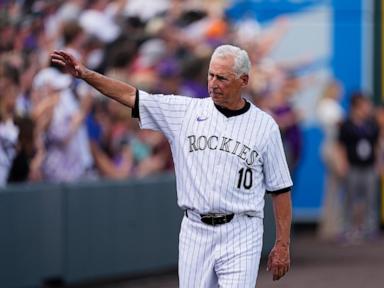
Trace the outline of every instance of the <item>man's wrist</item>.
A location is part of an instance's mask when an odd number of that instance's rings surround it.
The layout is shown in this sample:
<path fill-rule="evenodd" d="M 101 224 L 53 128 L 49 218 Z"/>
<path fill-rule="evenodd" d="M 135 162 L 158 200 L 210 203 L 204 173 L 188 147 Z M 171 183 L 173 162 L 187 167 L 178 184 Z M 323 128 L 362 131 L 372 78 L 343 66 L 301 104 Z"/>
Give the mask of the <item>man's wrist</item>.
<path fill-rule="evenodd" d="M 93 71 L 85 67 L 84 67 L 82 72 L 79 76 L 79 78 L 86 81 L 92 74 Z"/>
<path fill-rule="evenodd" d="M 285 240 L 277 239 L 275 242 L 275 246 L 279 246 L 288 247 L 290 246 L 290 240 Z"/>

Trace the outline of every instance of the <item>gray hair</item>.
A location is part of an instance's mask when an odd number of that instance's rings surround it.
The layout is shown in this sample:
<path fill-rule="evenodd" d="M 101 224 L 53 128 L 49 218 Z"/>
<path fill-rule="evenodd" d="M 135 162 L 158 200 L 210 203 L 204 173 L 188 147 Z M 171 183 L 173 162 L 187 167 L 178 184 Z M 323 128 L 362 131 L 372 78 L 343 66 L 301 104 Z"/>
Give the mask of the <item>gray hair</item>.
<path fill-rule="evenodd" d="M 234 57 L 234 65 L 233 69 L 235 73 L 238 77 L 242 76 L 244 74 L 248 75 L 250 71 L 251 67 L 251 63 L 247 52 L 244 50 L 236 46 L 230 45 L 221 45 L 216 48 L 212 55 L 211 59 L 217 57 L 221 58 L 225 58 L 230 55 Z"/>

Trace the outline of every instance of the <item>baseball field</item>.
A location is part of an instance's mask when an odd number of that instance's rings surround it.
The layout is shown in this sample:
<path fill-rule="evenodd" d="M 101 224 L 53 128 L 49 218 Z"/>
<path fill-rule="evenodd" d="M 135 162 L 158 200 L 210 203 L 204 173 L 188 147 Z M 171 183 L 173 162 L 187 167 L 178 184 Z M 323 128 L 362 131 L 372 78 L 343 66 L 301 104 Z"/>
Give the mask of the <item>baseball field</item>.
<path fill-rule="evenodd" d="M 257 283 L 257 287 L 266 288 L 379 288 L 384 287 L 384 234 L 369 242 L 352 244 L 334 243 L 327 243 L 318 239 L 314 230 L 306 230 L 304 231 L 294 231 L 292 239 L 291 256 L 292 254 L 292 264 L 290 272 L 282 279 L 276 282 L 272 282 L 271 275 L 266 270 L 266 259 L 262 259 L 261 266 Z M 83 285 L 66 287 L 67 288 L 167 288 L 178 287 L 176 268 L 174 271 L 168 271 L 161 274 L 136 277 L 137 278 L 111 280 L 95 283 L 88 283 Z"/>

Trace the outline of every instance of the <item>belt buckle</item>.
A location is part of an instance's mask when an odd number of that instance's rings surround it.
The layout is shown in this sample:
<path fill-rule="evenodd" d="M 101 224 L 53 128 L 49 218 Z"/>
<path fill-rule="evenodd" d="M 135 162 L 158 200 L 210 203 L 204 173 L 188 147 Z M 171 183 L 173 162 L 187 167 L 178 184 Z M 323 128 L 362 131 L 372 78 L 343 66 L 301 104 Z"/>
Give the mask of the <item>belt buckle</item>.
<path fill-rule="evenodd" d="M 214 226 L 215 226 L 227 223 L 229 222 L 226 214 L 222 214 L 210 213 L 212 214 L 208 214 L 200 215 L 201 219 L 202 222 L 209 225 Z"/>
<path fill-rule="evenodd" d="M 215 226 L 214 218 L 213 215 L 209 214 L 203 214 L 205 215 L 200 215 L 201 221 L 206 224 L 210 225 Z"/>

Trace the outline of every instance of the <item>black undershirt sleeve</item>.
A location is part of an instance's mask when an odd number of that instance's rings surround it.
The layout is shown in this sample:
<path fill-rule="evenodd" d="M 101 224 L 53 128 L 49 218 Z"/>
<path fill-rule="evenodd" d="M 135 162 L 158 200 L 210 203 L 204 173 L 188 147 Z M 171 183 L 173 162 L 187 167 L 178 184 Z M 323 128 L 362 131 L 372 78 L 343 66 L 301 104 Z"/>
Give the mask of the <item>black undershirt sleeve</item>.
<path fill-rule="evenodd" d="M 273 191 L 270 191 L 266 190 L 267 195 L 268 194 L 273 194 L 271 195 L 276 194 L 274 195 L 290 192 L 292 190 L 292 186 L 291 186 L 277 190 Z"/>
<path fill-rule="evenodd" d="M 136 118 L 140 119 L 139 106 L 139 91 L 140 90 L 136 89 L 136 96 L 134 106 L 132 110 L 132 118 Z"/>

